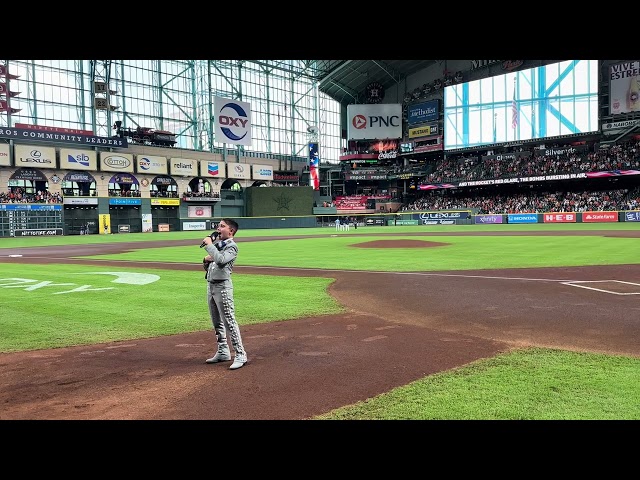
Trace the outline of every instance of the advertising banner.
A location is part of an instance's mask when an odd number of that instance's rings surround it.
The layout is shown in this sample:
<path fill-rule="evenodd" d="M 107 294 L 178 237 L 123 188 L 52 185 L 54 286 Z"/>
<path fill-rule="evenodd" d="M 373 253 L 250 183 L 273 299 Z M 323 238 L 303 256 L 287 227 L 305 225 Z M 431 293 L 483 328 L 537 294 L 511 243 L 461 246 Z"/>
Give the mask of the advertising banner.
<path fill-rule="evenodd" d="M 502 224 L 503 222 L 503 216 L 501 215 L 476 215 L 474 218 L 474 223 L 479 224 Z"/>
<path fill-rule="evenodd" d="M 137 198 L 110 198 L 109 201 L 109 206 L 116 205 L 122 206 L 126 205 L 130 206 L 141 205 L 141 199 Z"/>
<path fill-rule="evenodd" d="M 190 176 L 198 176 L 198 161 L 194 159 L 178 158 L 170 158 L 169 162 L 171 175 Z"/>
<path fill-rule="evenodd" d="M 638 82 L 640 75 L 640 61 L 634 61 L 609 65 L 609 115 L 635 112 L 640 110 L 640 86 Z"/>
<path fill-rule="evenodd" d="M 99 233 L 102 234 L 111 234 L 110 214 L 99 214 Z"/>
<path fill-rule="evenodd" d="M 204 160 L 200 160 L 200 175 L 204 177 L 225 178 L 226 172 L 226 164 L 223 162 L 217 162 Z"/>
<path fill-rule="evenodd" d="M 65 196 L 63 200 L 63 205 L 98 205 L 98 198 L 76 197 L 71 197 Z"/>
<path fill-rule="evenodd" d="M 380 104 L 376 105 L 366 104 L 352 104 L 347 106 L 347 116 L 348 140 L 367 139 L 398 139 L 402 137 L 402 104 Z"/>
<path fill-rule="evenodd" d="M 439 99 L 429 101 L 407 106 L 408 124 L 413 125 L 421 123 L 438 121 L 439 116 Z"/>
<path fill-rule="evenodd" d="M 53 168 L 53 169 L 57 168 L 56 152 L 54 147 L 41 147 L 30 145 L 15 145 L 14 150 L 15 167 Z"/>
<path fill-rule="evenodd" d="M 624 217 L 625 217 L 625 221 L 632 222 L 640 222 L 640 211 L 626 211 Z"/>
<path fill-rule="evenodd" d="M 126 138 L 115 138 L 92 136 L 88 136 L 76 134 L 44 131 L 37 131 L 25 129 L 6 127 L 0 127 L 0 138 L 5 138 L 19 140 L 54 142 L 82 145 L 85 146 L 97 146 L 123 148 L 127 148 L 128 143 Z"/>
<path fill-rule="evenodd" d="M 136 155 L 136 170 L 138 173 L 159 174 L 168 174 L 168 163 L 166 157 L 158 156 Z"/>
<path fill-rule="evenodd" d="M 309 169 L 310 173 L 309 178 L 310 185 L 315 191 L 319 190 L 319 161 L 320 163 L 319 154 L 319 144 L 316 142 L 309 142 L 308 146 L 309 148 Z"/>
<path fill-rule="evenodd" d="M 630 128 L 639 124 L 640 124 L 640 120 L 631 120 L 629 121 L 625 121 L 606 123 L 602 124 L 601 130 L 604 132 L 619 130 Z"/>
<path fill-rule="evenodd" d="M 206 230 L 206 222 L 183 222 L 182 226 L 182 230 L 184 231 L 205 230 Z"/>
<path fill-rule="evenodd" d="M 409 129 L 408 134 L 408 138 L 418 138 L 426 136 L 434 135 L 439 133 L 438 124 L 432 125 L 427 125 L 420 127 Z"/>
<path fill-rule="evenodd" d="M 214 99 L 215 137 L 216 142 L 240 145 L 251 146 L 252 137 L 251 126 L 251 107 L 249 103 L 216 96 Z"/>
<path fill-rule="evenodd" d="M 543 216 L 543 223 L 575 223 L 577 219 L 577 213 L 544 213 Z"/>
<path fill-rule="evenodd" d="M 163 199 L 157 198 L 153 199 L 154 198 L 150 199 L 150 205 L 157 206 L 179 206 L 180 204 L 180 199 Z"/>
<path fill-rule="evenodd" d="M 268 165 L 260 165 L 252 164 L 252 178 L 255 180 L 273 180 L 273 168 Z"/>
<path fill-rule="evenodd" d="M 153 230 L 152 218 L 152 214 L 147 213 L 143 213 L 145 214 L 142 214 L 142 232 L 145 233 L 151 233 Z"/>
<path fill-rule="evenodd" d="M 227 173 L 228 178 L 241 179 L 250 179 L 250 164 L 231 163 L 233 164 L 228 164 L 227 169 L 228 175 Z"/>
<path fill-rule="evenodd" d="M 527 213 L 523 214 L 507 214 L 507 223 L 519 224 L 530 223 L 538 223 L 538 217 L 536 213 Z"/>
<path fill-rule="evenodd" d="M 100 152 L 100 171 L 121 172 L 134 172 L 134 166 L 133 155 L 124 153 L 113 154 L 109 152 Z"/>
<path fill-rule="evenodd" d="M 426 212 L 420 214 L 420 219 L 425 220 L 453 220 L 460 219 L 460 220 L 469 218 L 471 212 L 465 211 L 456 211 L 454 212 Z"/>
<path fill-rule="evenodd" d="M 8 144 L 0 143 L 0 166 L 10 166 L 10 145 Z"/>
<path fill-rule="evenodd" d="M 212 210 L 211 206 L 207 205 L 190 205 L 187 210 L 187 214 L 188 218 L 203 218 L 212 216 Z"/>
<path fill-rule="evenodd" d="M 618 212 L 609 212 L 597 211 L 595 212 L 582 212 L 582 222 L 586 223 L 599 222 L 618 222 Z"/>
<path fill-rule="evenodd" d="M 294 170 L 289 171 L 289 170 L 285 171 L 284 169 L 279 171 L 274 171 L 274 176 L 273 180 L 277 182 L 283 182 L 288 183 L 286 182 L 298 183 L 300 179 L 300 175 L 299 175 L 298 171 Z"/>
<path fill-rule="evenodd" d="M 60 159 L 60 168 L 74 170 L 98 170 L 97 165 L 97 155 L 96 151 L 72 148 L 64 148 L 59 151 Z"/>

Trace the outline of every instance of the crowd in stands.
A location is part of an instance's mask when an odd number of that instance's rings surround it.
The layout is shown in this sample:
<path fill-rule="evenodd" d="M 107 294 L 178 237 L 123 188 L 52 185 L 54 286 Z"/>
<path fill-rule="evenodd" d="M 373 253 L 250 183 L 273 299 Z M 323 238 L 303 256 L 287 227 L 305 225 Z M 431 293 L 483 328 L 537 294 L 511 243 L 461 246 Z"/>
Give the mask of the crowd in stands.
<path fill-rule="evenodd" d="M 155 198 L 179 198 L 179 194 L 175 191 L 165 190 L 151 190 L 150 193 L 150 197 Z"/>
<path fill-rule="evenodd" d="M 47 191 L 38 191 L 35 193 L 27 193 L 20 187 L 15 187 L 6 192 L 0 192 L 0 203 L 63 203 L 63 199 L 59 193 L 52 194 Z"/>
<path fill-rule="evenodd" d="M 632 141 L 595 150 L 582 152 L 567 147 L 568 154 L 544 154 L 547 150 L 531 149 L 530 155 L 502 156 L 499 160 L 492 155 L 484 160 L 479 157 L 462 157 L 439 160 L 434 167 L 433 172 L 421 179 L 421 184 L 434 184 L 461 181 L 467 181 L 593 172 L 610 172 L 630 170 L 640 170 L 640 141 Z M 492 214 L 538 212 L 570 212 L 640 210 L 640 188 L 630 190 L 625 189 L 601 191 L 561 192 L 549 191 L 540 193 L 514 194 L 470 195 L 468 191 L 451 190 L 436 193 L 432 190 L 423 197 L 401 207 L 402 211 L 421 210 L 478 209 L 479 213 Z"/>
<path fill-rule="evenodd" d="M 219 191 L 215 192 L 197 192 L 191 191 L 189 192 L 184 192 L 182 196 L 183 196 L 183 200 L 188 197 L 193 198 L 215 198 L 220 199 L 220 193 Z"/>
<path fill-rule="evenodd" d="M 134 189 L 129 190 L 121 189 L 109 189 L 109 196 L 112 197 L 141 197 L 141 193 L 140 190 Z"/>
<path fill-rule="evenodd" d="M 401 211 L 412 211 L 462 210 L 476 209 L 479 214 L 539 213 L 554 212 L 618 211 L 640 209 L 640 187 L 631 191 L 624 189 L 604 191 L 556 192 L 543 192 L 535 194 L 518 194 L 510 195 L 496 194 L 484 196 L 465 196 L 461 197 L 454 195 L 430 195 L 417 200 L 408 205 L 401 207 Z"/>
<path fill-rule="evenodd" d="M 494 157 L 481 160 L 478 156 L 466 155 L 456 158 L 438 159 L 433 165 L 433 171 L 419 180 L 419 184 L 435 184 L 462 181 L 471 181 L 492 179 L 593 172 L 598 171 L 631 170 L 640 169 L 640 141 L 634 140 L 628 142 L 592 152 L 576 152 L 566 155 L 545 155 L 542 150 L 532 148 L 527 156 L 523 155 L 507 160 L 503 158 L 498 159 Z"/>

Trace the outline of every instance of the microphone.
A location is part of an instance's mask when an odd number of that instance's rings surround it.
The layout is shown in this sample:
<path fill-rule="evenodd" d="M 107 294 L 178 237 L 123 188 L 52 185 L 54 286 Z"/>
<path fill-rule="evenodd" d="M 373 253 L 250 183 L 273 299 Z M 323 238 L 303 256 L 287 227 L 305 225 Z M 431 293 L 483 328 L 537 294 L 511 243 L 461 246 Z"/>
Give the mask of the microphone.
<path fill-rule="evenodd" d="M 219 232 L 215 231 L 214 231 L 208 236 L 214 241 L 215 241 L 219 235 Z M 200 246 L 200 248 L 204 248 L 206 246 L 206 242 L 205 244 L 204 240 Z"/>

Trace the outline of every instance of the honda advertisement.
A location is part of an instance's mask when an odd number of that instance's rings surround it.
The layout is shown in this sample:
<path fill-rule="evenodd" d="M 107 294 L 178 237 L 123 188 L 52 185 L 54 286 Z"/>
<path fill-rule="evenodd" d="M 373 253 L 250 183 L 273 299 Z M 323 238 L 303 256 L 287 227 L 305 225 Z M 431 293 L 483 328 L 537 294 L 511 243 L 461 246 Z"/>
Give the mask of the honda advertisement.
<path fill-rule="evenodd" d="M 376 105 L 366 104 L 353 104 L 347 106 L 347 116 L 348 140 L 385 139 L 402 138 L 402 104 L 380 104 Z"/>

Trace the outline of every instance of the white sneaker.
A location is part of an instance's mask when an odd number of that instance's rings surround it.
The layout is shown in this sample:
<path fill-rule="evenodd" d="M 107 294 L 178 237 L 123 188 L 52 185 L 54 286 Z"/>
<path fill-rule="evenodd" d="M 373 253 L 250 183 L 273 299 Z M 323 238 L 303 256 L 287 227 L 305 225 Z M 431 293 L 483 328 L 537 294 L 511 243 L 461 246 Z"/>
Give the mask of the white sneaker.
<path fill-rule="evenodd" d="M 226 352 L 228 353 L 217 352 L 214 356 L 206 360 L 206 363 L 209 364 L 221 362 L 226 361 L 230 361 L 231 359 L 230 353 Z"/>
<path fill-rule="evenodd" d="M 241 368 L 248 360 L 249 359 L 245 356 L 241 356 L 237 355 L 236 356 L 233 363 L 232 364 L 228 369 L 233 370 Z"/>

